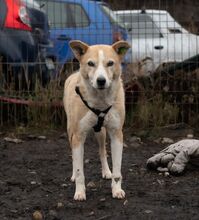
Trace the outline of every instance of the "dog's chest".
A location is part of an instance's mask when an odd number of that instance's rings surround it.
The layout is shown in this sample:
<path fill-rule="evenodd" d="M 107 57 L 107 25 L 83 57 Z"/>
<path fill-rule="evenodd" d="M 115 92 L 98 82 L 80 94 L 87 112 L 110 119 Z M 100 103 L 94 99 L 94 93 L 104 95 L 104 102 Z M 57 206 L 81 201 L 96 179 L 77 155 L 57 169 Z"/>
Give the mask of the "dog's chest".
<path fill-rule="evenodd" d="M 81 132 L 86 132 L 90 130 L 96 125 L 98 121 L 98 117 L 92 112 L 90 111 L 88 111 L 79 122 L 79 128 Z M 119 128 L 121 123 L 121 119 L 119 114 L 117 110 L 113 108 L 106 114 L 105 119 L 103 125 L 104 126 L 110 129 L 117 129 Z"/>
<path fill-rule="evenodd" d="M 121 124 L 121 119 L 120 115 L 117 110 L 113 108 L 114 109 L 109 110 L 111 111 L 106 115 L 104 123 L 104 126 L 110 129 L 116 129 L 120 128 Z"/>

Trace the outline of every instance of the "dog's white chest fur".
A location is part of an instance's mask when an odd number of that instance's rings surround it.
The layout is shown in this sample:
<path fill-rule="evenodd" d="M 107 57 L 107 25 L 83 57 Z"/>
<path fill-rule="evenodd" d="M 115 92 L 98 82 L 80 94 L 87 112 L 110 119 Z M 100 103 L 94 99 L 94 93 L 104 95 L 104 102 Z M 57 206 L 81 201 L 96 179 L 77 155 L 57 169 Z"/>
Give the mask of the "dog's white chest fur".
<path fill-rule="evenodd" d="M 93 112 L 89 111 L 88 111 L 84 117 L 79 121 L 79 125 L 80 131 L 84 133 L 85 132 L 87 133 L 97 122 L 97 117 Z"/>
<path fill-rule="evenodd" d="M 110 111 L 105 118 L 104 125 L 104 126 L 109 128 L 110 129 L 119 129 L 120 125 L 121 127 L 121 122 L 119 113 L 114 108 L 110 110 Z"/>
<path fill-rule="evenodd" d="M 89 111 L 88 111 L 84 117 L 79 121 L 79 126 L 80 130 L 84 133 L 86 133 L 90 130 L 97 124 L 98 118 L 93 112 Z M 111 129 L 119 129 L 120 125 L 121 127 L 121 122 L 119 113 L 113 108 L 105 115 L 105 119 L 103 125 L 103 126 L 108 128 Z"/>

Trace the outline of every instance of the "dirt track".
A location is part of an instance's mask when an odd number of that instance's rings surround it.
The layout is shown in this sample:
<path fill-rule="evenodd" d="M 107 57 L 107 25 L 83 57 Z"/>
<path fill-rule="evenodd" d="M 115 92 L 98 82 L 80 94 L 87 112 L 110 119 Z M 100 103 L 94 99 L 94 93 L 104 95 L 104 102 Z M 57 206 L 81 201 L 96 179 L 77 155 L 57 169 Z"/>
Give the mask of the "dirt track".
<path fill-rule="evenodd" d="M 66 139 L 57 134 L 51 135 L 45 140 L 29 139 L 24 137 L 24 142 L 20 144 L 6 143 L 3 140 L 3 135 L 0 139 L 0 220 L 32 220 L 32 213 L 36 210 L 40 210 L 46 220 L 95 219 L 101 220 L 106 219 L 159 219 L 163 220 L 166 219 L 192 219 L 190 220 L 199 219 L 199 173 L 196 167 L 189 167 L 187 172 L 182 176 L 178 177 L 160 175 L 156 172 L 146 170 L 145 163 L 147 159 L 156 152 L 162 149 L 163 145 L 144 139 L 142 144 L 132 144 L 130 135 L 126 133 L 125 138 L 128 147 L 124 147 L 123 162 L 123 187 L 126 192 L 126 199 L 122 200 L 115 200 L 111 198 L 110 181 L 101 179 L 100 162 L 97 153 L 98 149 L 95 141 L 90 138 L 87 142 L 85 153 L 86 164 L 85 165 L 86 183 L 90 185 L 87 189 L 87 202 L 73 202 L 74 184 L 70 182 L 71 168 L 71 154 Z"/>

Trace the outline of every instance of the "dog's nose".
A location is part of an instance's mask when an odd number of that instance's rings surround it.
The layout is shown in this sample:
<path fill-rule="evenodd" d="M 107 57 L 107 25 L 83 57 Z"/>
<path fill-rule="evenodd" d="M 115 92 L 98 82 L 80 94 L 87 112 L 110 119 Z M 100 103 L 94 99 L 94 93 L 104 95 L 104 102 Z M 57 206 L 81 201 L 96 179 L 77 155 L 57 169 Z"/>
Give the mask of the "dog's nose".
<path fill-rule="evenodd" d="M 106 82 L 106 79 L 105 78 L 101 76 L 102 77 L 98 77 L 97 80 L 98 87 L 99 86 L 104 86 Z"/>

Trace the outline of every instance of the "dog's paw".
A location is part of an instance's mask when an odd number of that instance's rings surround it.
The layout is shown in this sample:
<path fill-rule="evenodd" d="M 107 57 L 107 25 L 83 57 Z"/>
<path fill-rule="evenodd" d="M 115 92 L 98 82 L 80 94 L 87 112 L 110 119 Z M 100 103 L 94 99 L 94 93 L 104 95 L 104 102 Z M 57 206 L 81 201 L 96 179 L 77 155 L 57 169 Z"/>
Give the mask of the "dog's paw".
<path fill-rule="evenodd" d="M 115 198 L 120 199 L 124 199 L 125 198 L 125 194 L 124 190 L 120 189 L 116 190 L 112 190 L 112 197 Z"/>
<path fill-rule="evenodd" d="M 78 201 L 82 201 L 86 200 L 86 195 L 85 191 L 77 191 L 79 192 L 75 192 L 74 199 L 74 200 Z"/>
<path fill-rule="evenodd" d="M 112 178 L 112 174 L 110 170 L 105 170 L 107 171 L 102 171 L 102 178 L 107 179 L 111 179 Z"/>

